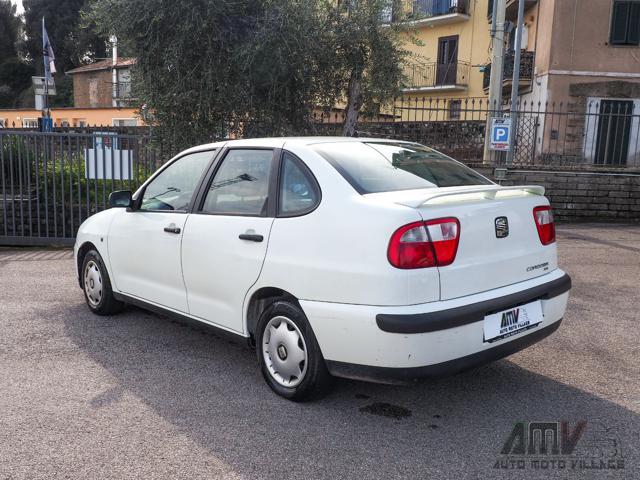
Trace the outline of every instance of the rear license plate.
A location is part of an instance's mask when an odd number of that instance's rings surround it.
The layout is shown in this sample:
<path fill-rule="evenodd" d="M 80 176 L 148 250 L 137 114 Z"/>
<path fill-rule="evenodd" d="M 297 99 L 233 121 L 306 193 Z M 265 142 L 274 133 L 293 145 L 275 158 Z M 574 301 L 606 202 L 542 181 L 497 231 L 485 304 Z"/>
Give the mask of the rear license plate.
<path fill-rule="evenodd" d="M 484 321 L 484 342 L 491 342 L 512 336 L 535 327 L 542 322 L 544 317 L 542 312 L 541 301 L 536 301 L 507 310 L 485 316 Z"/>

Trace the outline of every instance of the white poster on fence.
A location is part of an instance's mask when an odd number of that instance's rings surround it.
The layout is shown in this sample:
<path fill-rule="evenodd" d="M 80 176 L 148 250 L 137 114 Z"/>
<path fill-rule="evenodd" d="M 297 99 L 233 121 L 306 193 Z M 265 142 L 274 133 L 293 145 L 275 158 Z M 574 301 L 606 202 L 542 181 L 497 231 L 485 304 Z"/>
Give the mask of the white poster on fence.
<path fill-rule="evenodd" d="M 85 149 L 85 178 L 89 179 L 104 180 L 132 180 L 132 150 L 121 148 L 121 140 L 115 133 L 109 132 L 96 132 L 93 136 L 91 145 Z"/>

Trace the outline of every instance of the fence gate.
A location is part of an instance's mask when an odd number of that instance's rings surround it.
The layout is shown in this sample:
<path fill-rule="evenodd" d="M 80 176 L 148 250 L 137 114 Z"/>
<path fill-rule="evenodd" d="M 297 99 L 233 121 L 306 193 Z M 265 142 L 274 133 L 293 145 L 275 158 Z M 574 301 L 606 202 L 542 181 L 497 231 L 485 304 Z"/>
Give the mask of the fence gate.
<path fill-rule="evenodd" d="M 161 163 L 161 152 L 152 146 L 148 135 L 124 134 L 112 131 L 96 131 L 89 134 L 60 132 L 44 133 L 29 131 L 0 131 L 0 245 L 72 245 L 79 225 L 92 214 L 107 208 L 110 191 L 126 189 L 135 190 Z"/>

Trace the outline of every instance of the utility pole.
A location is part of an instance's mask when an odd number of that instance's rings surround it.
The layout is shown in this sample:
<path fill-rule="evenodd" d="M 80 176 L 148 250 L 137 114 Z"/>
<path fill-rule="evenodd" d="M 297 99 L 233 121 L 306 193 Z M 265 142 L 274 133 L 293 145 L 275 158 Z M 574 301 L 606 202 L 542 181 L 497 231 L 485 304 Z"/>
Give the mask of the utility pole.
<path fill-rule="evenodd" d="M 510 117 L 511 123 L 509 149 L 507 153 L 507 165 L 513 164 L 516 135 L 517 135 L 518 107 L 519 81 L 520 77 L 521 50 L 522 44 L 522 35 L 524 23 L 524 6 L 525 0 L 519 0 L 518 11 L 518 17 L 515 44 L 514 61 L 511 96 L 511 110 Z"/>
<path fill-rule="evenodd" d="M 489 150 L 490 142 L 491 118 L 500 113 L 502 101 L 503 72 L 504 58 L 504 43 L 506 0 L 494 0 L 493 4 L 491 34 L 492 40 L 491 48 L 492 52 L 487 119 L 486 128 L 484 154 L 484 162 L 489 164 L 491 151 Z"/>

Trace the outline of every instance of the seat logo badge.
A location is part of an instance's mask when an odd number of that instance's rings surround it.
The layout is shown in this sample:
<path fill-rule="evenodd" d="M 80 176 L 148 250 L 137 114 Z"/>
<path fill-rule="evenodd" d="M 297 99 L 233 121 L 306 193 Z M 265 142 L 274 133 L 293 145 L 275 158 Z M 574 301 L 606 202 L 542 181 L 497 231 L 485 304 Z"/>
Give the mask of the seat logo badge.
<path fill-rule="evenodd" d="M 509 234 L 509 226 L 507 217 L 502 216 L 495 219 L 495 233 L 497 238 L 506 238 Z"/>

